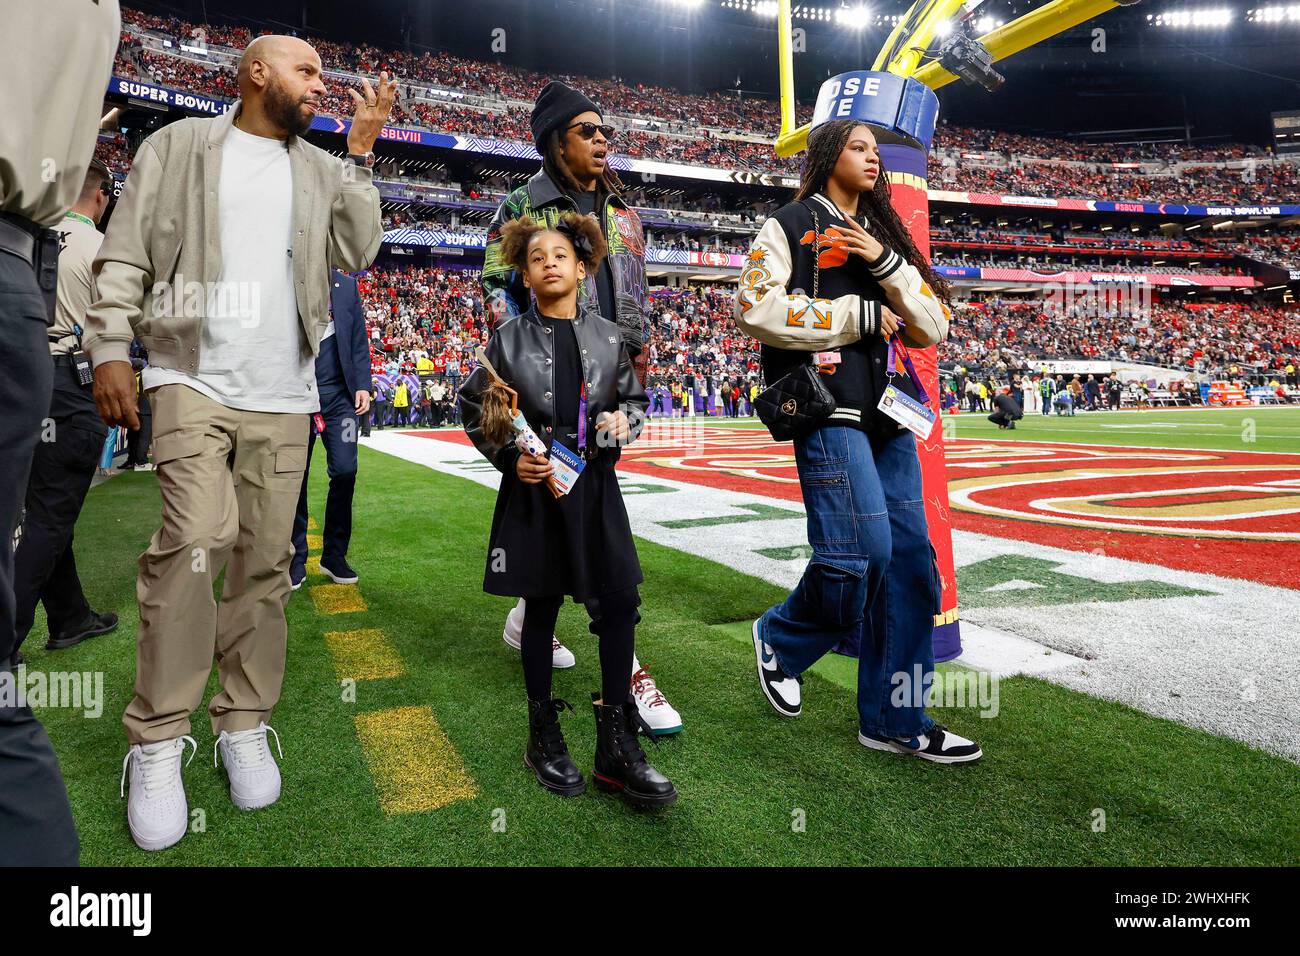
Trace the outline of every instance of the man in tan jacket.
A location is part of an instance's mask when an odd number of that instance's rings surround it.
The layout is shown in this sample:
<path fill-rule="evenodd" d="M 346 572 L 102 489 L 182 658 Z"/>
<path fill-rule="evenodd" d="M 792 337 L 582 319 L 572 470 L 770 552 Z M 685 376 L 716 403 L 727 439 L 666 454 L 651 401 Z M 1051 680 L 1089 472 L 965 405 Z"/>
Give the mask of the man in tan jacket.
<path fill-rule="evenodd" d="M 350 91 L 357 109 L 348 134 L 349 157 L 343 161 L 302 140 L 326 94 L 320 57 L 308 43 L 292 37 L 263 36 L 250 43 L 239 63 L 240 100 L 222 117 L 185 119 L 158 131 L 141 145 L 95 266 L 99 299 L 87 314 L 85 344 L 94 365 L 96 402 L 106 423 L 138 426 L 134 382 L 127 350 L 137 336 L 151 356 L 142 378 L 153 408 L 155 461 L 163 503 L 163 524 L 140 559 L 137 592 L 140 609 L 135 696 L 123 717 L 131 746 L 122 773 L 131 777 L 127 819 L 136 844 L 151 851 L 172 845 L 184 835 L 188 820 L 180 766 L 193 712 L 200 703 L 215 656 L 222 689 L 209 705 L 212 727 L 228 775 L 233 803 L 246 810 L 264 807 L 280 797 L 280 774 L 266 740 L 268 718 L 280 695 L 285 666 L 291 530 L 306 458 L 310 414 L 318 410 L 313 358 L 329 319 L 329 268 L 356 271 L 371 265 L 382 238 L 379 198 L 371 178 L 372 148 L 396 96 L 396 83 L 381 72 L 378 90 Z M 225 568 L 221 602 L 213 600 L 213 583 Z"/>

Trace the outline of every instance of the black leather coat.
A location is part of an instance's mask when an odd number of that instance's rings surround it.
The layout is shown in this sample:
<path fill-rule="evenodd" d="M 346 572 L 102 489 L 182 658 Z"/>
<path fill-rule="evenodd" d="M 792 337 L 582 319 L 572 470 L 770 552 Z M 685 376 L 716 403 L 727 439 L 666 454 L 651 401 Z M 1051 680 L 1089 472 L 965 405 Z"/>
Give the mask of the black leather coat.
<path fill-rule="evenodd" d="M 635 439 L 643 426 L 649 397 L 636 377 L 621 338 L 619 326 L 590 309 L 582 306 L 573 321 L 587 392 L 587 428 L 590 456 L 616 463 L 621 453 L 618 445 L 600 446 L 595 421 L 605 412 L 625 411 L 631 423 L 631 435 L 623 444 Z M 518 392 L 519 409 L 548 448 L 552 445 L 555 420 L 553 340 L 550 329 L 538 318 L 535 305 L 519 316 L 499 321 L 485 349 L 489 361 L 504 381 Z M 502 473 L 513 473 L 519 453 L 512 441 L 502 447 L 488 441 L 481 430 L 481 396 L 490 381 L 486 370 L 478 366 L 468 378 L 458 394 L 464 428 L 478 450 Z"/>

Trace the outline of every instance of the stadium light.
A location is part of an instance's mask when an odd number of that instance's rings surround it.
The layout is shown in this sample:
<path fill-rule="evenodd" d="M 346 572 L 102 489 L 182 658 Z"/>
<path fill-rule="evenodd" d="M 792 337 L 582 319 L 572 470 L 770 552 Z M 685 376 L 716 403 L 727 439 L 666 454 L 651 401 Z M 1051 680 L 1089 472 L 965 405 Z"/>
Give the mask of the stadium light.
<path fill-rule="evenodd" d="M 1300 5 L 1291 5 L 1287 6 L 1269 6 L 1247 10 L 1246 15 L 1247 22 L 1269 24 L 1300 23 Z"/>
<path fill-rule="evenodd" d="M 863 29 L 868 25 L 870 18 L 870 10 L 864 4 L 854 7 L 838 9 L 835 13 L 835 19 L 838 24 L 855 29 Z"/>
<path fill-rule="evenodd" d="M 874 14 L 866 3 L 855 3 L 848 5 L 842 3 L 836 7 L 796 4 L 792 5 L 791 14 L 792 19 L 834 24 L 851 29 L 864 29 L 870 26 L 895 26 L 902 15 Z M 718 0 L 721 9 L 749 11 L 761 17 L 776 16 L 780 6 L 773 0 Z M 694 5 L 703 0 L 678 0 L 678 2 L 689 2 Z"/>
<path fill-rule="evenodd" d="M 1234 11 L 1230 8 L 1208 8 L 1197 10 L 1189 10 L 1167 11 L 1148 16 L 1148 20 L 1153 26 L 1182 28 L 1187 27 L 1224 27 L 1229 25 L 1234 17 Z"/>

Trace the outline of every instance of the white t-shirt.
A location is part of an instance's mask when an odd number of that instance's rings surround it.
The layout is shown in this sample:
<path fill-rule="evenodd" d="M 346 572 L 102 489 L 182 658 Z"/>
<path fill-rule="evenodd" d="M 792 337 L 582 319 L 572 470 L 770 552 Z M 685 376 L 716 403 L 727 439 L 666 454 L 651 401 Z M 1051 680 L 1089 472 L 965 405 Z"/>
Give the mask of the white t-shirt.
<path fill-rule="evenodd" d="M 308 413 L 320 410 L 314 360 L 299 322 L 291 255 L 293 183 L 289 155 L 282 140 L 251 135 L 232 126 L 223 147 L 218 206 L 222 270 L 208 292 L 197 375 L 149 366 L 142 374 L 145 389 L 166 384 L 184 384 L 229 407 L 256 412 Z"/>

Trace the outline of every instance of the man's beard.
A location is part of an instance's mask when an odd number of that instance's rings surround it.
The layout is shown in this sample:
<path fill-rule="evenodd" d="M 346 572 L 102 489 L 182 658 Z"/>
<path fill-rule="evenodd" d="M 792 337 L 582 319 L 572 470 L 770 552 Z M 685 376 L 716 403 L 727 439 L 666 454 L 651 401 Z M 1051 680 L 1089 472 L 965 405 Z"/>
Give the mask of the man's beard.
<path fill-rule="evenodd" d="M 273 74 L 266 92 L 265 109 L 268 117 L 293 136 L 301 136 L 310 129 L 312 117 L 303 111 L 302 102 L 294 99 L 286 92 L 278 79 Z"/>

